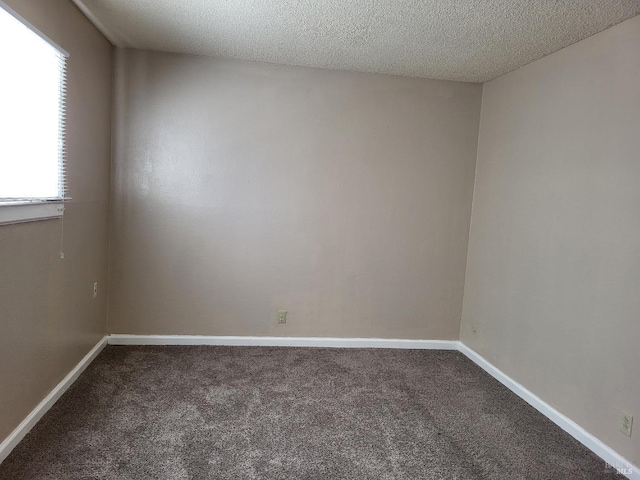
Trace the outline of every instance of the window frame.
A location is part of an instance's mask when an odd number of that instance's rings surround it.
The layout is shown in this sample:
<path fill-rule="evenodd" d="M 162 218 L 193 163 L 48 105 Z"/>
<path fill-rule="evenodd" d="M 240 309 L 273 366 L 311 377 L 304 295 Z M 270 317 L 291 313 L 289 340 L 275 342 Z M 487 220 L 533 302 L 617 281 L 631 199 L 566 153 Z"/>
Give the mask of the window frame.
<path fill-rule="evenodd" d="M 71 198 L 65 194 L 67 185 L 63 175 L 62 175 L 60 188 L 63 196 L 55 198 L 40 198 L 36 197 L 24 199 L 0 199 L 0 226 L 19 223 L 47 220 L 62 217 L 65 209 L 63 204 Z M 26 27 L 33 33 L 38 36 L 58 51 L 61 56 L 68 60 L 70 54 L 47 36 L 4 2 L 0 0 L 0 8 L 12 16 Z M 65 96 L 63 102 L 67 101 Z M 61 108 L 65 109 L 65 104 Z M 62 148 L 64 151 L 64 144 Z"/>

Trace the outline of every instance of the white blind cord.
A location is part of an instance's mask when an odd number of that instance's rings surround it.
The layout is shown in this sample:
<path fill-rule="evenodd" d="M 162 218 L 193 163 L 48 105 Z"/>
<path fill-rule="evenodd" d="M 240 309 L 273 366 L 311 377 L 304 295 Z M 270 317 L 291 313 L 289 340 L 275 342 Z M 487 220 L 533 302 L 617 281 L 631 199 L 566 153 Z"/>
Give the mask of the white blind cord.
<path fill-rule="evenodd" d="M 60 241 L 60 246 L 59 255 L 60 259 L 64 259 L 65 255 L 63 249 L 64 229 L 64 217 L 65 219 L 64 210 L 65 208 L 63 203 L 62 208 L 61 222 Z"/>

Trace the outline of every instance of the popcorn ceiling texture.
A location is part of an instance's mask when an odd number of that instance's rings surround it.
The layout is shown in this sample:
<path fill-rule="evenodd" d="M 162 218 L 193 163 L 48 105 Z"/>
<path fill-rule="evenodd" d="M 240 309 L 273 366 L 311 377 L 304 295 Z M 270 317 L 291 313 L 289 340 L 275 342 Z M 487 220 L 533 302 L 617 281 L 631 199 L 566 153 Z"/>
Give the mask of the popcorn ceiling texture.
<path fill-rule="evenodd" d="M 73 0 L 88 11 L 117 46 L 293 65 L 473 82 L 488 81 L 605 29 L 640 13 L 640 0 L 368 0 Z"/>

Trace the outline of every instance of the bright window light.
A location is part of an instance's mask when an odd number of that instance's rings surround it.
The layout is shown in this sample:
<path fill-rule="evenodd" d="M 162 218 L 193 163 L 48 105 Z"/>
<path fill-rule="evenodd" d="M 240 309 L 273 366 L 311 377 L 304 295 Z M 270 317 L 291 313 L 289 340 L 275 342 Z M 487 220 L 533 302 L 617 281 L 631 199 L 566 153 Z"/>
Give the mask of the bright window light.
<path fill-rule="evenodd" d="M 65 195 L 64 172 L 64 103 L 66 54 L 58 49 L 7 11 L 0 7 L 0 63 L 2 70 L 0 77 L 0 202 L 31 201 L 62 199 Z"/>

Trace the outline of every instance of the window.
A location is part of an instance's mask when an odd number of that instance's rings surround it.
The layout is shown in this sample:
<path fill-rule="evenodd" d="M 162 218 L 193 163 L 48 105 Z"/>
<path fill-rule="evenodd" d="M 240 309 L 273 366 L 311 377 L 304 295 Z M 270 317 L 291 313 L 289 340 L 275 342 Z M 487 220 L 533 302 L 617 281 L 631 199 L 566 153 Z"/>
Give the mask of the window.
<path fill-rule="evenodd" d="M 64 165 L 65 75 L 67 54 L 26 23 L 0 2 L 0 63 L 2 70 L 0 77 L 0 223 L 10 223 L 48 218 L 62 215 L 62 203 L 65 197 Z"/>

